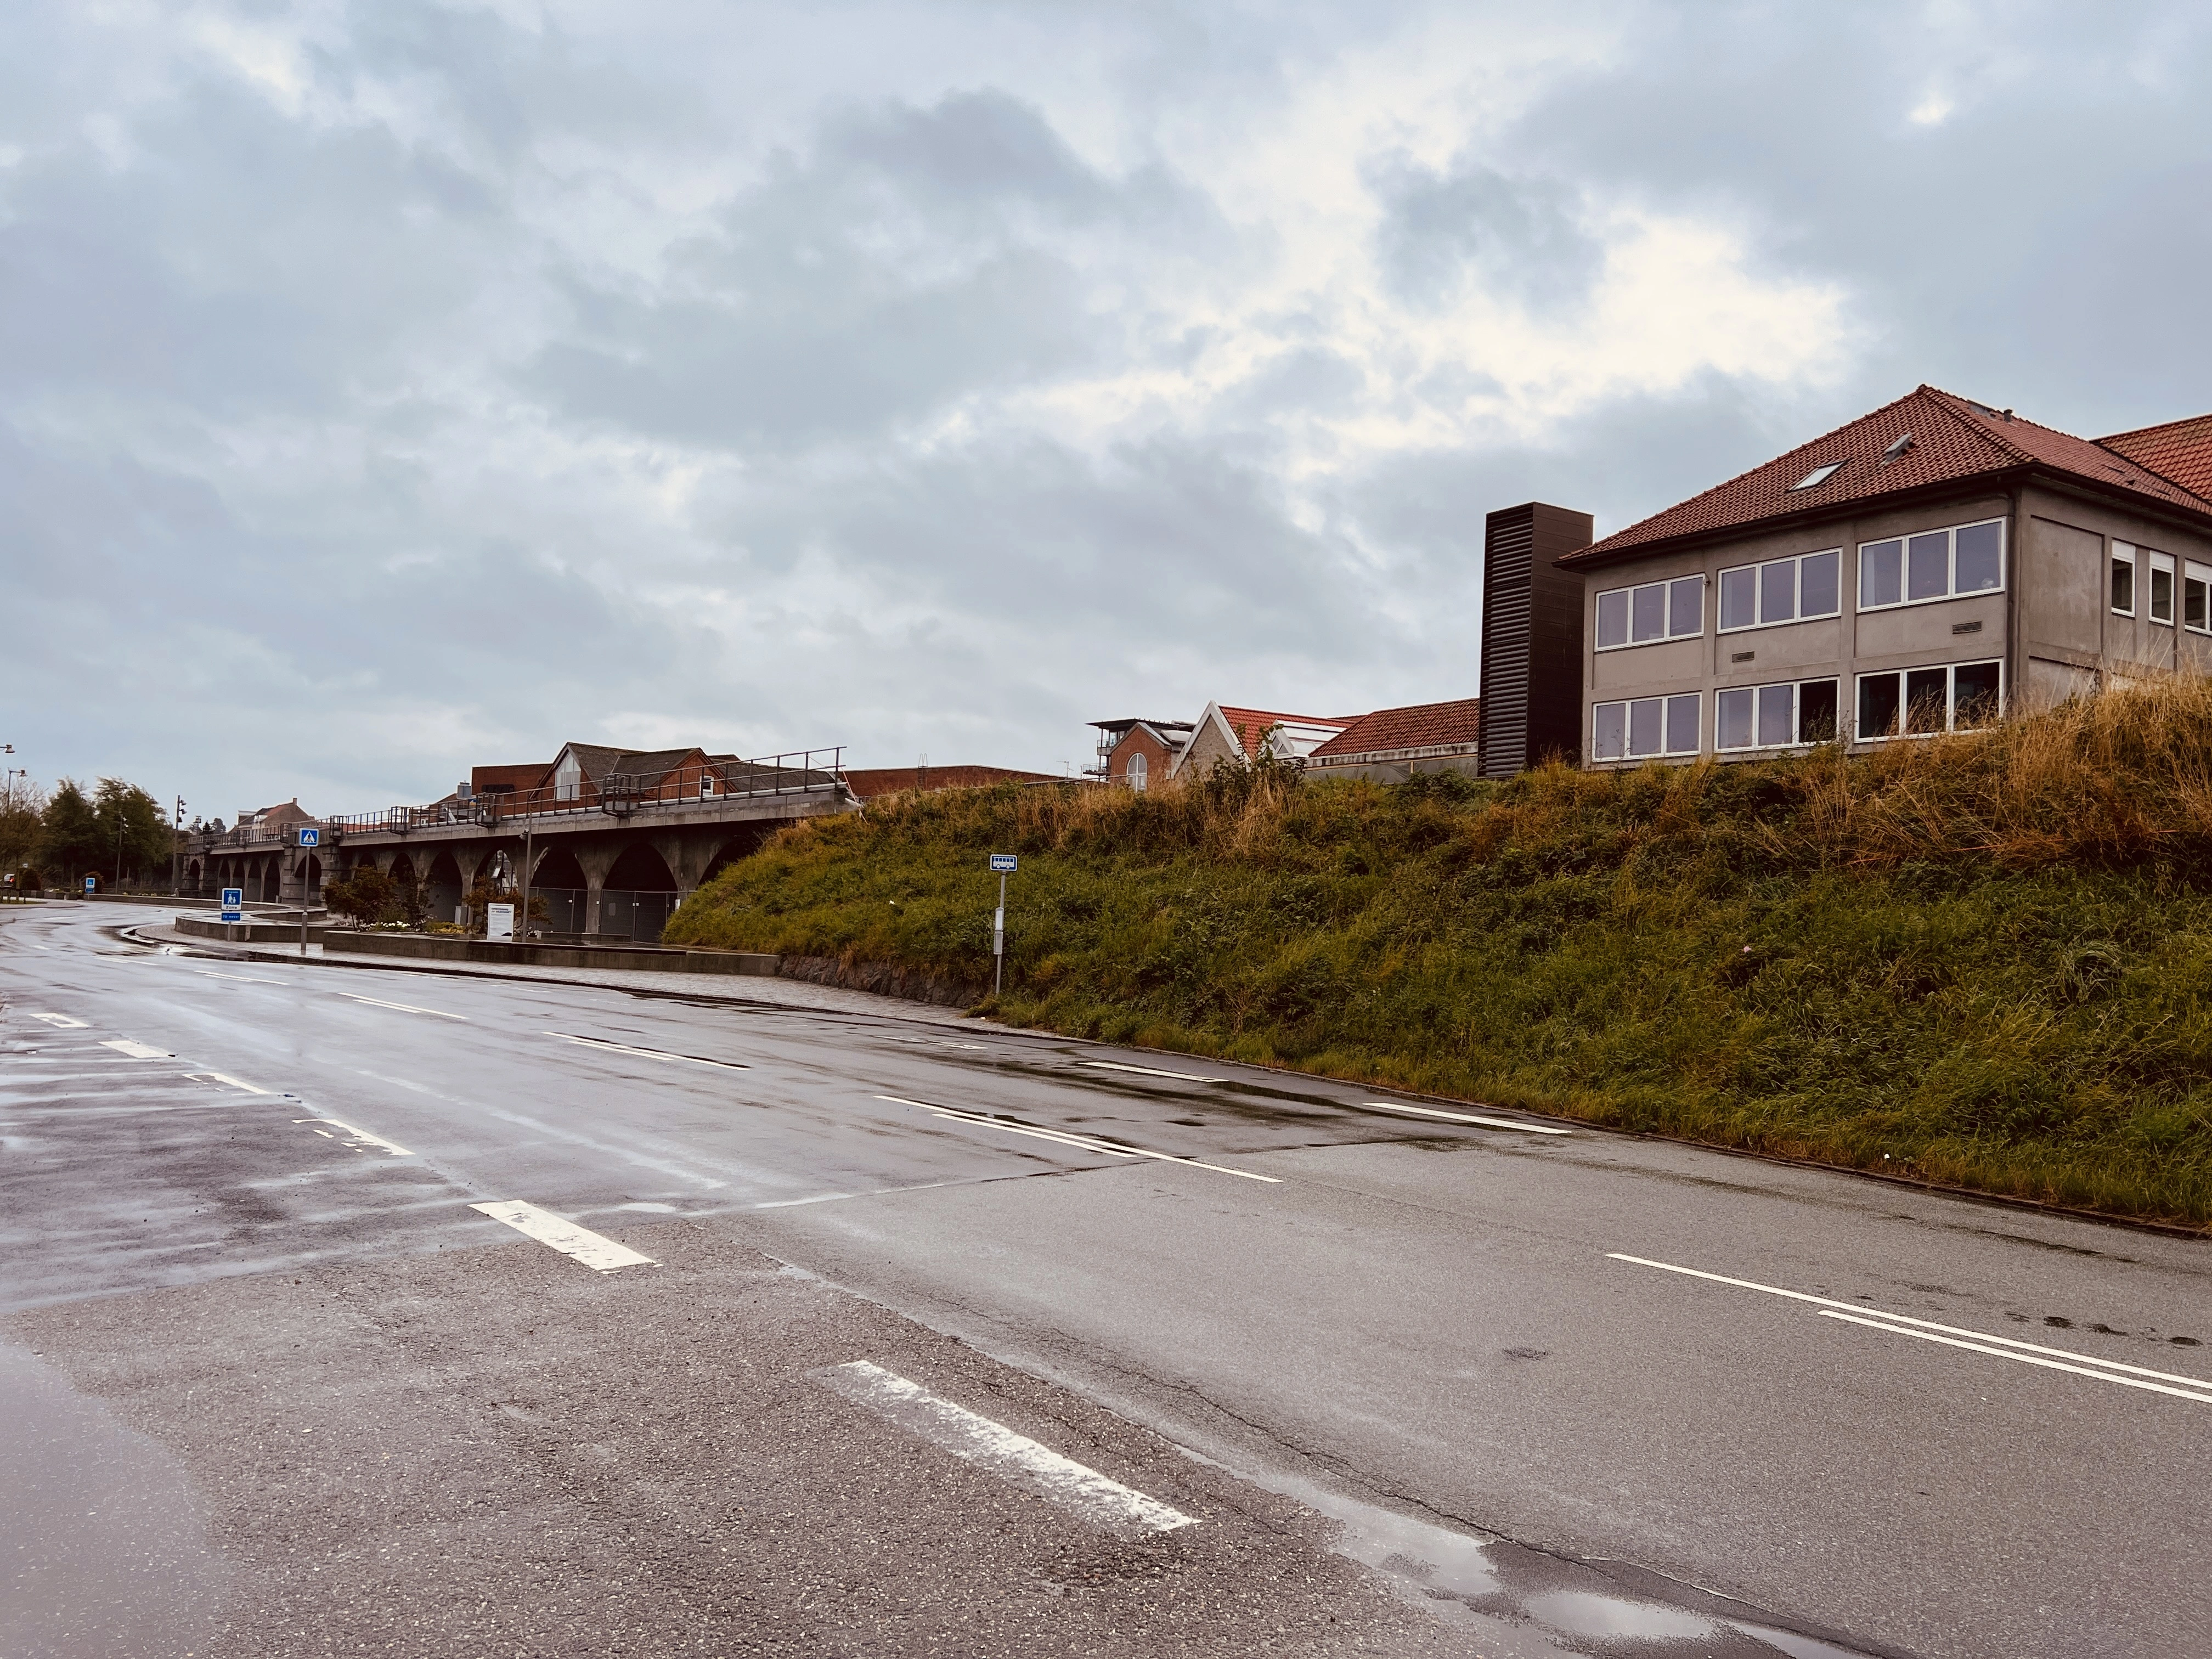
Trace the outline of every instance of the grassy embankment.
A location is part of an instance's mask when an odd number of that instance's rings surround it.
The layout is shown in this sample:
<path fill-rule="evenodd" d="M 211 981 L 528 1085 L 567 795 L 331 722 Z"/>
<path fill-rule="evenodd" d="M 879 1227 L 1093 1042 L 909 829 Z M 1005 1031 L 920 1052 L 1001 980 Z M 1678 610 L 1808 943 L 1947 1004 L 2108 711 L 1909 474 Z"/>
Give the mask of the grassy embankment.
<path fill-rule="evenodd" d="M 1828 751 L 1778 763 L 1586 775 L 1554 768 L 1501 785 L 1304 783 L 1263 770 L 1144 793 L 1070 787 L 981 789 L 890 799 L 859 817 L 799 825 L 702 890 L 671 923 L 671 941 L 901 965 L 988 990 L 988 850 L 1024 854 L 1011 894 L 1008 992 L 993 1012 L 1012 1022 L 1541 1109 L 1618 1126 L 2198 1226 L 2212 1221 L 2212 685 L 2178 684 L 2117 693 L 1976 734 L 1898 745 L 1861 762 Z"/>

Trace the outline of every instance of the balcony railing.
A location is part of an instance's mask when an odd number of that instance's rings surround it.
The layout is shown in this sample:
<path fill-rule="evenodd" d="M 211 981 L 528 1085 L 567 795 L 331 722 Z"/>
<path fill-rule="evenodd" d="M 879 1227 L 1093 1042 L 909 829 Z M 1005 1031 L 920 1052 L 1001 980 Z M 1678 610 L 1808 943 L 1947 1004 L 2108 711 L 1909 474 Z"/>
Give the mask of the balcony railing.
<path fill-rule="evenodd" d="M 314 821 L 334 842 L 350 834 L 386 834 L 459 826 L 493 828 L 516 820 L 604 814 L 626 817 L 634 813 L 767 797 L 847 793 L 840 746 L 720 763 L 701 774 L 694 769 L 659 775 L 610 775 L 602 784 L 584 778 L 568 792 L 554 784 L 527 791 L 489 793 L 418 806 L 394 806 L 380 812 L 336 816 Z M 297 822 L 270 828 L 241 825 L 223 833 L 193 836 L 191 850 L 203 854 L 229 848 L 295 843 Z"/>

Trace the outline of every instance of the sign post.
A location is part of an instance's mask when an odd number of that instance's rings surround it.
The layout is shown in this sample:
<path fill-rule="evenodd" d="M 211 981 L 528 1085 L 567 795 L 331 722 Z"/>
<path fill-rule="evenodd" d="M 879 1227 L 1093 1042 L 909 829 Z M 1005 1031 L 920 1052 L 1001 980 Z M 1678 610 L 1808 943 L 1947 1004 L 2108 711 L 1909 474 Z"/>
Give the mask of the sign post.
<path fill-rule="evenodd" d="M 226 924 L 240 922 L 244 920 L 242 888 L 227 887 L 221 890 L 222 914 L 221 920 Z"/>
<path fill-rule="evenodd" d="M 319 829 L 304 825 L 298 830 L 298 846 L 301 850 L 299 868 L 301 884 L 300 918 L 300 955 L 304 961 L 308 952 L 308 913 L 310 850 L 318 848 L 319 843 Z"/>
<path fill-rule="evenodd" d="M 1018 870 L 1018 860 L 1017 855 L 994 853 L 989 855 L 989 869 L 1000 877 L 998 906 L 994 914 L 993 943 L 994 963 L 994 999 L 1000 994 L 1003 980 L 1006 877 Z"/>

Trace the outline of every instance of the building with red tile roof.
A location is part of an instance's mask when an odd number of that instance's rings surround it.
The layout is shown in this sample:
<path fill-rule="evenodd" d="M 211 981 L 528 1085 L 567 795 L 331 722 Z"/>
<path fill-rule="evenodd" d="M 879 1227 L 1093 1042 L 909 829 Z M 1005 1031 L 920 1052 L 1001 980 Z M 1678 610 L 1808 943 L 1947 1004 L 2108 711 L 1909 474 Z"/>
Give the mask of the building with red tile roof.
<path fill-rule="evenodd" d="M 1307 758 L 1309 775 L 1364 777 L 1387 782 L 1403 781 L 1415 773 L 1452 769 L 1473 775 L 1478 772 L 1481 700 L 1471 698 L 1379 710 L 1363 716 L 1316 747 Z"/>
<path fill-rule="evenodd" d="M 1550 570 L 1583 580 L 1581 757 L 1587 764 L 1770 755 L 1836 740 L 1860 748 L 1985 722 L 2003 710 L 2091 693 L 2114 677 L 2212 671 L 2212 416 L 2092 441 L 1923 384 L 1908 395 L 1613 534 L 1549 559 Z"/>
<path fill-rule="evenodd" d="M 1278 758 L 1303 760 L 1324 742 L 1352 724 L 1357 716 L 1323 717 L 1261 710 L 1210 702 L 1194 726 L 1191 738 L 1174 761 L 1171 776 L 1206 775 L 1224 762 L 1255 761 L 1265 752 Z"/>
<path fill-rule="evenodd" d="M 2203 415 L 2100 439 L 2099 444 L 2198 495 L 2212 500 L 2212 415 Z"/>

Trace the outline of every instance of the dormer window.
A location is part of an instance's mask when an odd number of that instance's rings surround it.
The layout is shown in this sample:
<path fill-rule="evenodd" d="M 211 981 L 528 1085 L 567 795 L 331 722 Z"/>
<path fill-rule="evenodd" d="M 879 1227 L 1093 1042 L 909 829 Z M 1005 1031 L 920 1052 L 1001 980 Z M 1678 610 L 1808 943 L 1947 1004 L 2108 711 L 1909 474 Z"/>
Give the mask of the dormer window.
<path fill-rule="evenodd" d="M 1915 447 L 1913 436 L 1908 432 L 1899 435 L 1884 450 L 1880 459 L 1880 465 L 1885 466 L 1900 459 Z"/>
<path fill-rule="evenodd" d="M 1844 462 L 1838 461 L 1818 465 L 1791 488 L 1791 493 L 1814 489 L 1827 481 L 1842 468 Z"/>
<path fill-rule="evenodd" d="M 714 775 L 710 772 L 702 773 L 701 781 L 700 792 L 702 799 L 709 799 L 716 794 L 716 785 Z"/>
<path fill-rule="evenodd" d="M 555 770 L 555 793 L 556 801 L 570 802 L 579 799 L 581 775 L 580 767 L 573 754 L 564 751 Z"/>

